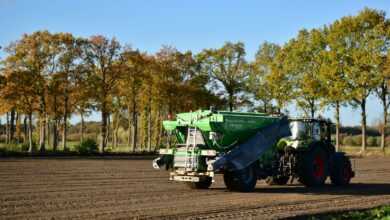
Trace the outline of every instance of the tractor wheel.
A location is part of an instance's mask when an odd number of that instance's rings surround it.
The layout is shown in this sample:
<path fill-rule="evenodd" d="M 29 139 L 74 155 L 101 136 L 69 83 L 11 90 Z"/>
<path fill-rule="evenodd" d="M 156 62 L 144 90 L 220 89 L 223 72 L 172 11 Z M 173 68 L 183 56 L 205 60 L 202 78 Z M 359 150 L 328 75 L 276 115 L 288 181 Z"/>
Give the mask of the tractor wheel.
<path fill-rule="evenodd" d="M 329 157 L 326 151 L 321 147 L 315 146 L 309 151 L 303 153 L 299 159 L 298 165 L 298 169 L 297 171 L 300 182 L 307 186 L 320 186 L 324 184 L 329 172 L 329 164 L 328 160 Z"/>
<path fill-rule="evenodd" d="M 289 182 L 287 181 L 291 178 L 288 176 L 278 176 L 276 177 L 270 176 L 266 178 L 265 181 L 268 185 L 285 185 Z"/>
<path fill-rule="evenodd" d="M 206 178 L 201 178 L 199 182 L 189 182 L 188 184 L 190 188 L 195 189 L 207 189 L 211 186 L 212 182 L 212 178 L 210 177 L 204 177 Z"/>
<path fill-rule="evenodd" d="M 352 168 L 350 160 L 343 154 L 337 154 L 333 157 L 330 175 L 331 180 L 332 184 L 340 186 L 349 184 L 351 179 L 354 175 L 354 173 L 352 170 Z"/>
<path fill-rule="evenodd" d="M 233 191 L 246 192 L 250 192 L 254 190 L 257 180 L 257 176 L 256 174 L 253 166 L 250 166 L 246 168 L 241 170 L 231 172 L 227 171 L 224 174 L 224 181 L 226 186 L 228 190 Z"/>

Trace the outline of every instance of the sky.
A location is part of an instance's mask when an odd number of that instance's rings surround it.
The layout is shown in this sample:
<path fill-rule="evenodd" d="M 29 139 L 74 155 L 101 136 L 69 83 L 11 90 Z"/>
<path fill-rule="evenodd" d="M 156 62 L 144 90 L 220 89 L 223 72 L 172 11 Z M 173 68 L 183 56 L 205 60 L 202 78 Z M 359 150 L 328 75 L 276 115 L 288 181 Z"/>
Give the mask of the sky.
<path fill-rule="evenodd" d="M 5 47 L 11 42 L 20 38 L 22 34 L 29 33 L 39 30 L 48 30 L 52 32 L 69 32 L 77 36 L 87 37 L 93 35 L 103 35 L 109 37 L 116 37 L 120 42 L 150 53 L 158 51 L 162 45 L 174 46 L 181 51 L 191 50 L 196 53 L 205 48 L 218 48 L 228 41 L 245 43 L 248 60 L 252 60 L 260 44 L 265 41 L 283 44 L 296 35 L 300 29 L 305 28 L 309 29 L 320 27 L 346 15 L 355 15 L 365 7 L 383 10 L 390 15 L 390 1 L 362 0 L 341 0 L 305 1 L 301 0 L 289 1 L 274 0 L 270 1 L 196 0 L 191 1 L 173 0 L 126 1 L 122 0 L 110 1 L 106 0 L 0 0 L 0 46 Z M 360 121 L 360 110 L 349 107 L 343 107 L 341 111 L 341 120 L 343 125 L 358 125 Z M 368 102 L 368 123 L 372 124 L 381 117 L 381 105 L 373 95 Z M 333 109 L 325 109 L 321 114 L 326 117 L 333 117 Z M 293 105 L 288 110 L 294 115 L 300 114 Z M 99 115 L 95 113 L 90 116 L 89 120 L 99 120 Z M 0 52 L 0 59 L 5 56 L 5 52 Z M 73 117 L 71 122 L 77 122 L 77 118 Z"/>

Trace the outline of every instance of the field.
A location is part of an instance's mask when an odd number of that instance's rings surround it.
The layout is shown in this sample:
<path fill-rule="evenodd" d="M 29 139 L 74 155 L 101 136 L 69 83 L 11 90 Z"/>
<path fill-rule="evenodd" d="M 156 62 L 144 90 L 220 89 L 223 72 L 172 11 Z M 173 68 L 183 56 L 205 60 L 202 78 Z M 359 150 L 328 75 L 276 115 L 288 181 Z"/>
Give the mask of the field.
<path fill-rule="evenodd" d="M 75 158 L 61 159 L 0 159 L 0 219 L 27 219 L 72 218 L 80 219 L 91 218 L 107 219 L 118 218 L 150 218 L 161 219 L 192 218 L 196 219 L 213 218 L 235 219 L 240 218 L 257 218 L 262 219 L 292 217 L 300 215 L 345 210 L 369 208 L 390 203 L 390 158 L 376 157 L 369 157 L 354 160 L 357 176 L 349 187 L 336 187 L 329 185 L 322 188 L 307 189 L 296 183 L 288 186 L 268 186 L 260 180 L 254 193 L 236 193 L 226 191 L 221 176 L 218 176 L 211 189 L 200 191 L 188 189 L 185 184 L 169 182 L 167 171 L 156 171 L 151 168 L 151 159 L 122 158 L 118 159 L 79 159 Z"/>

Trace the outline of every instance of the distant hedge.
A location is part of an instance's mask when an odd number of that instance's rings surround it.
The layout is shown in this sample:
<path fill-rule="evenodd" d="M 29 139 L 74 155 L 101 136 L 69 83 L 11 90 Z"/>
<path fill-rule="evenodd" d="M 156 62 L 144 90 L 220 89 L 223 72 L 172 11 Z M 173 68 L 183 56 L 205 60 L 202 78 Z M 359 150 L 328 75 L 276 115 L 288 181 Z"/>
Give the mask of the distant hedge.
<path fill-rule="evenodd" d="M 362 136 L 360 135 L 347 135 L 343 134 L 345 135 L 341 135 L 341 141 L 342 145 L 351 146 L 361 146 L 362 142 Z M 379 136 L 368 136 L 367 139 L 367 145 L 370 146 L 380 146 L 381 141 L 381 137 Z M 390 137 L 386 137 L 387 141 L 386 143 L 390 146 Z"/>

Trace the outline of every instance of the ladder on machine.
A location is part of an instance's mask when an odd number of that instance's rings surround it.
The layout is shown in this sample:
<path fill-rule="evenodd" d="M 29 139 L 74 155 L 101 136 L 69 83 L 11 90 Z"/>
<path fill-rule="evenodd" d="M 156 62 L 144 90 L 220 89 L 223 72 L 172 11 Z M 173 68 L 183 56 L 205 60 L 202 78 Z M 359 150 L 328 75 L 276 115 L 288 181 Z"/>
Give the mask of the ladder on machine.
<path fill-rule="evenodd" d="M 195 154 L 195 150 L 197 143 L 197 134 L 198 132 L 196 128 L 188 127 L 187 138 L 185 148 L 186 155 L 185 164 L 185 168 L 192 169 L 196 167 L 197 165 L 197 158 Z M 190 157 L 189 155 L 190 153 Z"/>

